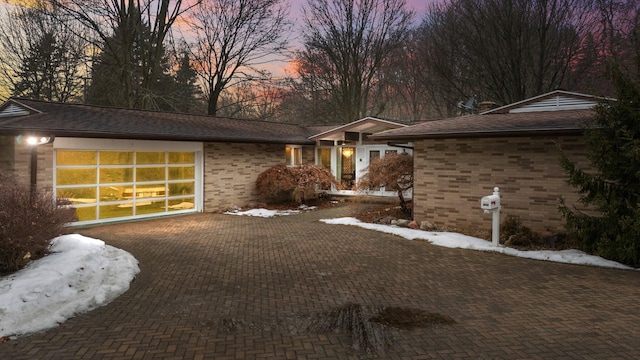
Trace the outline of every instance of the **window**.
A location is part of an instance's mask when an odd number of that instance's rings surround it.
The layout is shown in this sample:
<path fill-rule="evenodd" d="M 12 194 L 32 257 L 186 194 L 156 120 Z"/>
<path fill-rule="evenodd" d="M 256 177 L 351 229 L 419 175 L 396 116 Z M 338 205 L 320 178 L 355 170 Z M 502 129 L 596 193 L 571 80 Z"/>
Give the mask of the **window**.
<path fill-rule="evenodd" d="M 326 169 L 331 170 L 331 152 L 332 152 L 331 148 L 318 148 L 317 151 L 317 159 L 318 165 L 319 165 Z"/>
<path fill-rule="evenodd" d="M 297 166 L 302 164 L 302 148 L 299 146 L 286 146 L 286 151 L 285 158 L 287 167 L 288 166 Z"/>

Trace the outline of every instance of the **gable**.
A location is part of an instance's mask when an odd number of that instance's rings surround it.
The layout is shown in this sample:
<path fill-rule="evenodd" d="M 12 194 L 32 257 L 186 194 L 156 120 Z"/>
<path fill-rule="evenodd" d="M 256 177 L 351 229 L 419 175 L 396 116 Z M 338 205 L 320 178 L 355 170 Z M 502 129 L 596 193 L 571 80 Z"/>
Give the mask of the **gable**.
<path fill-rule="evenodd" d="M 402 124 L 386 120 L 379 119 L 371 117 L 365 117 L 365 118 L 343 125 L 332 128 L 308 138 L 312 140 L 344 140 L 348 133 L 375 133 L 392 129 L 406 127 L 407 125 Z"/>
<path fill-rule="evenodd" d="M 514 108 L 509 110 L 509 113 L 519 113 L 528 112 L 547 111 L 577 110 L 591 109 L 599 103 L 594 99 L 583 98 L 577 97 L 573 97 L 561 95 L 558 95 L 553 97 L 542 99 L 539 101 L 530 103 L 520 107 Z"/>
<path fill-rule="evenodd" d="M 510 104 L 486 111 L 480 115 L 491 114 L 523 113 L 530 112 L 558 111 L 571 110 L 590 110 L 600 102 L 604 100 L 614 100 L 595 96 L 561 90 L 556 90 L 551 92 Z"/>
<path fill-rule="evenodd" d="M 11 117 L 29 115 L 30 113 L 28 110 L 15 104 L 9 104 L 9 105 L 4 108 L 5 109 L 0 110 L 0 117 Z"/>

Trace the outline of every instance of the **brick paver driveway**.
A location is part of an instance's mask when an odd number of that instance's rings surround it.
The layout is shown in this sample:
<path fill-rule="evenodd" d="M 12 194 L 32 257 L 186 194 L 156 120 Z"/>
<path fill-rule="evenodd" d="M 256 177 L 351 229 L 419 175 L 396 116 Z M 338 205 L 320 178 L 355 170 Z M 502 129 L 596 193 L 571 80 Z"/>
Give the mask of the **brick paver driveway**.
<path fill-rule="evenodd" d="M 541 262 L 473 251 L 443 248 L 358 228 L 320 223 L 317 219 L 349 215 L 349 205 L 293 216 L 263 219 L 215 214 L 201 214 L 89 228 L 79 231 L 131 252 L 140 262 L 141 272 L 129 291 L 106 306 L 70 320 L 55 329 L 0 344 L 0 359 L 113 359 L 117 358 L 152 359 L 231 359 L 260 358 L 292 359 L 377 358 L 408 359 L 435 358 L 495 359 L 640 358 L 640 272 Z M 352 331 L 311 326 L 321 323 L 340 322 L 337 309 L 348 304 L 361 304 L 363 314 L 385 307 L 420 310 L 452 317 L 454 324 L 432 324 L 412 329 L 391 327 L 370 321 Z M 375 347 L 358 346 L 357 338 L 366 337 Z"/>

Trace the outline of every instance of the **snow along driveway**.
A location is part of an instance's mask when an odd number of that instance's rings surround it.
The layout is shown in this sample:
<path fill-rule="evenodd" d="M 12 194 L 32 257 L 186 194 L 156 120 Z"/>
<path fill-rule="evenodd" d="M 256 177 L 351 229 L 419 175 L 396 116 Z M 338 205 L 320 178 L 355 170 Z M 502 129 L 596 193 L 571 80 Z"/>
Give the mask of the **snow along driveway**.
<path fill-rule="evenodd" d="M 596 256 L 590 255 L 578 250 L 569 250 L 555 251 L 551 250 L 531 251 L 523 251 L 502 246 L 495 247 L 489 241 L 456 233 L 444 232 L 431 232 L 378 224 L 364 223 L 354 218 L 346 217 L 347 218 L 323 219 L 319 221 L 329 224 L 350 225 L 396 235 L 409 240 L 425 240 L 435 245 L 444 247 L 496 252 L 518 257 L 539 260 L 573 264 L 588 265 L 621 269 L 634 269 L 628 266 Z"/>
<path fill-rule="evenodd" d="M 138 261 L 128 252 L 107 245 L 102 241 L 75 234 L 58 237 L 52 240 L 49 255 L 32 262 L 25 268 L 13 274 L 0 278 L 0 339 L 41 331 L 55 326 L 78 314 L 86 312 L 106 304 L 128 290 L 131 282 L 139 272 Z"/>

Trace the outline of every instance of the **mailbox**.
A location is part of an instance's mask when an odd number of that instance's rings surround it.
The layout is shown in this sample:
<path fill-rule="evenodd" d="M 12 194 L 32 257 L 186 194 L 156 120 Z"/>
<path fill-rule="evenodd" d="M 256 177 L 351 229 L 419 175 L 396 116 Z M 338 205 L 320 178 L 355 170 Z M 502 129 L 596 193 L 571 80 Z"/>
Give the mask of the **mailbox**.
<path fill-rule="evenodd" d="M 500 195 L 499 188 L 495 187 L 492 195 L 482 197 L 481 202 L 481 209 L 483 209 L 485 213 L 492 213 L 492 244 L 497 247 L 499 244 L 500 213 L 501 208 L 500 203 Z"/>
<path fill-rule="evenodd" d="M 481 200 L 481 209 L 486 210 L 494 210 L 499 208 L 500 206 L 500 196 L 498 195 L 491 195 L 487 196 L 484 196 Z"/>
<path fill-rule="evenodd" d="M 483 209 L 485 213 L 492 213 L 492 244 L 497 247 L 499 244 L 500 213 L 501 208 L 500 201 L 500 195 L 499 188 L 495 187 L 492 195 L 482 197 L 481 202 L 481 209 Z"/>

